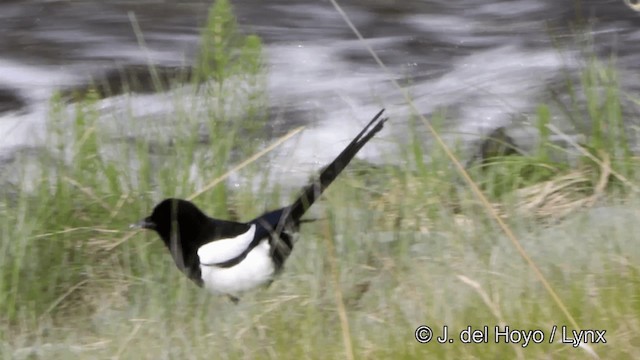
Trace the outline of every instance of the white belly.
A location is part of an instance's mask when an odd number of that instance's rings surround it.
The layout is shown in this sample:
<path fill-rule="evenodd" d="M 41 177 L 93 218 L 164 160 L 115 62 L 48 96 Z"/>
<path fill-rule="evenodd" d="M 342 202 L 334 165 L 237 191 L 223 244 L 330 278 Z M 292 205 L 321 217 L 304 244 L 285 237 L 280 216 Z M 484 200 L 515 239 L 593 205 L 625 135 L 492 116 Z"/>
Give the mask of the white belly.
<path fill-rule="evenodd" d="M 234 266 L 227 268 L 201 265 L 201 275 L 205 288 L 211 292 L 232 295 L 264 284 L 272 278 L 275 269 L 269 254 L 270 245 L 266 239 L 249 252 L 242 261 Z"/>

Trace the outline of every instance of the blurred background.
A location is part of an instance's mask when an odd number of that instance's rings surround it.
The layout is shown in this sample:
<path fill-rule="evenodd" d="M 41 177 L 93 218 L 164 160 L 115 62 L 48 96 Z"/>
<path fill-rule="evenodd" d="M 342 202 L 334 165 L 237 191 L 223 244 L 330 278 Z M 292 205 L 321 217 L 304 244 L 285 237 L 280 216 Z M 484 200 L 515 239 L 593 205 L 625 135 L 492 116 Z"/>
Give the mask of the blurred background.
<path fill-rule="evenodd" d="M 239 0 L 232 3 L 242 32 L 259 35 L 264 42 L 270 121 L 284 128 L 299 124 L 313 124 L 321 145 L 346 128 L 343 124 L 356 114 L 373 113 L 379 106 L 386 106 L 396 116 L 405 116 L 409 111 L 399 93 L 389 82 L 390 75 L 406 86 L 422 114 L 431 114 L 439 109 L 446 109 L 446 132 L 467 139 L 495 128 L 516 122 L 532 112 L 537 104 L 558 95 L 552 91 L 566 83 L 568 76 L 578 77 L 578 69 L 591 55 L 614 56 L 624 89 L 635 89 L 638 85 L 640 15 L 622 0 L 460 1 L 359 1 L 349 0 L 341 2 L 346 12 L 391 70 L 391 75 L 382 72 L 329 2 L 276 0 L 265 2 Z M 85 87 L 97 78 L 118 82 L 122 71 L 142 77 L 140 90 L 152 88 L 147 68 L 150 64 L 166 72 L 194 66 L 200 35 L 210 3 L 205 1 L 3 1 L 0 5 L 0 30 L 3 35 L 0 51 L 0 155 L 5 158 L 15 149 L 40 146 L 50 97 L 53 92 Z M 176 111 L 161 96 L 134 96 L 126 101 L 135 118 L 147 117 L 145 121 Z M 122 111 L 123 103 L 106 101 L 102 106 L 107 111 Z M 299 156 L 307 157 L 315 153 L 304 151 Z"/>
<path fill-rule="evenodd" d="M 640 359 L 639 174 L 640 5 L 633 0 L 345 0 L 339 2 L 366 40 L 358 40 L 329 1 L 284 0 L 182 1 L 0 1 L 0 359 L 243 359 L 364 358 L 537 359 Z M 128 229 L 164 197 L 190 198 L 210 216 L 241 221 L 286 204 L 317 169 L 328 163 L 383 106 L 390 120 L 309 212 L 316 221 L 305 225 L 284 272 L 270 287 L 243 295 L 238 305 L 199 289 L 180 273 L 156 234 Z M 448 325 L 452 338 L 468 327 L 499 326 L 550 333 L 551 327 L 606 330 L 607 344 L 573 345 L 547 341 L 543 344 L 421 344 L 414 339 L 414 330 L 423 324 L 439 330 Z M 483 205 L 433 138 L 438 132 L 491 203 Z M 371 46 L 390 70 L 387 74 L 374 61 L 364 45 Z M 412 110 L 391 79 L 408 91 L 416 110 Z M 498 216 L 513 230 L 515 241 L 495 223 Z M 416 112 L 431 120 L 437 132 L 429 131 Z M 251 155 L 273 149 L 260 159 Z"/>

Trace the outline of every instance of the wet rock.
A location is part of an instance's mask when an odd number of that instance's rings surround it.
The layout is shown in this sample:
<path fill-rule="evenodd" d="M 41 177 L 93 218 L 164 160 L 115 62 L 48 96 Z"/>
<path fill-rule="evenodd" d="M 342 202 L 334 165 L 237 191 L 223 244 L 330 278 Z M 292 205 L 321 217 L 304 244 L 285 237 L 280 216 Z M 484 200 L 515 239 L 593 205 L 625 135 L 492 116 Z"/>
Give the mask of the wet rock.
<path fill-rule="evenodd" d="M 190 68 L 180 67 L 160 67 L 156 66 L 152 68 L 147 65 L 130 65 L 125 67 L 107 70 L 104 74 L 95 76 L 89 83 L 65 89 L 61 91 L 62 98 L 68 101 L 79 101 L 85 98 L 91 91 L 100 99 L 127 93 L 140 93 L 144 94 L 165 91 L 176 84 L 183 83 L 190 81 L 192 71 Z"/>
<path fill-rule="evenodd" d="M 0 114 L 12 111 L 17 111 L 21 110 L 26 107 L 27 104 L 23 98 L 19 96 L 15 90 L 3 88 L 0 88 Z"/>
<path fill-rule="evenodd" d="M 475 162 L 477 161 L 484 165 L 490 163 L 493 159 L 506 156 L 521 154 L 513 138 L 508 135 L 505 127 L 498 127 L 489 134 L 486 137 L 479 145 L 477 152 L 473 155 L 467 164 L 467 168 Z"/>

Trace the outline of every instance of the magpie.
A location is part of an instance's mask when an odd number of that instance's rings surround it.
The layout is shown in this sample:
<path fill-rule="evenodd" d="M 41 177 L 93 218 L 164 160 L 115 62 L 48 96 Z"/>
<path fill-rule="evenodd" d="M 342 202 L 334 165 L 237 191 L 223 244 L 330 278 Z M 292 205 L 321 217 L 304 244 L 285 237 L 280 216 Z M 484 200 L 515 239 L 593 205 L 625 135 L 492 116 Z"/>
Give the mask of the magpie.
<path fill-rule="evenodd" d="M 237 222 L 211 218 L 190 201 L 180 199 L 168 198 L 157 204 L 150 215 L 134 226 L 155 231 L 169 250 L 177 267 L 193 282 L 215 294 L 227 295 L 234 303 L 238 302 L 240 293 L 262 285 L 268 285 L 281 270 L 294 245 L 294 236 L 305 221 L 301 219 L 304 214 L 349 163 L 363 146 L 381 130 L 387 118 L 381 118 L 383 108 L 336 158 L 320 172 L 319 176 L 304 188 L 296 200 L 288 206 L 267 212 L 248 222 Z"/>

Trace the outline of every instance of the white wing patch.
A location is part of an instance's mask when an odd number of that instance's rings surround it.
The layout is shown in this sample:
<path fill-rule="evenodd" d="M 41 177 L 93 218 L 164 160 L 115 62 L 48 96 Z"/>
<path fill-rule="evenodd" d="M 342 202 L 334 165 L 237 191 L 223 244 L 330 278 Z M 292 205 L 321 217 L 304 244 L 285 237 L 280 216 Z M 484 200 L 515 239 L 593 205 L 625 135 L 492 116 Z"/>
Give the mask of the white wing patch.
<path fill-rule="evenodd" d="M 222 239 L 210 242 L 200 247 L 197 252 L 201 265 L 211 265 L 227 261 L 236 257 L 246 250 L 254 238 L 256 229 L 256 225 L 252 224 L 248 231 L 235 237 L 231 238 Z"/>
<path fill-rule="evenodd" d="M 270 256 L 270 247 L 268 239 L 263 239 L 261 243 L 251 250 L 245 259 L 243 259 L 240 263 L 228 268 L 222 268 L 214 266 L 200 266 L 202 274 L 202 278 L 205 288 L 214 293 L 237 295 L 242 292 L 246 291 L 265 284 L 272 279 L 275 269 L 274 264 Z"/>

